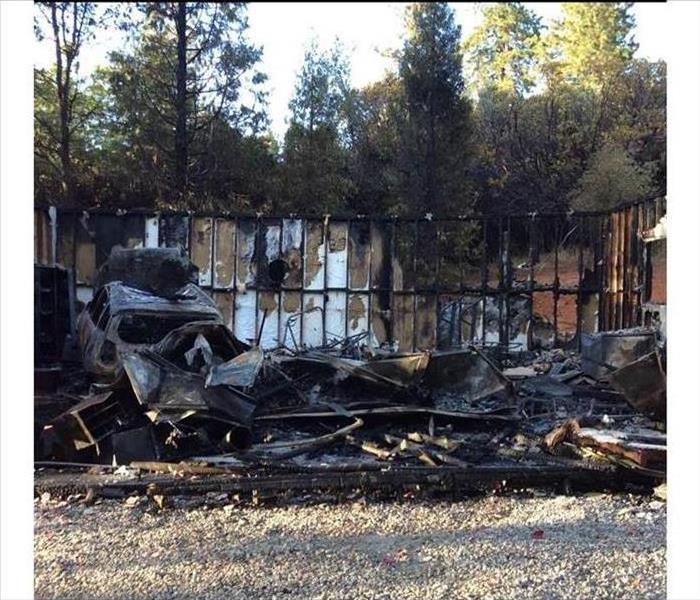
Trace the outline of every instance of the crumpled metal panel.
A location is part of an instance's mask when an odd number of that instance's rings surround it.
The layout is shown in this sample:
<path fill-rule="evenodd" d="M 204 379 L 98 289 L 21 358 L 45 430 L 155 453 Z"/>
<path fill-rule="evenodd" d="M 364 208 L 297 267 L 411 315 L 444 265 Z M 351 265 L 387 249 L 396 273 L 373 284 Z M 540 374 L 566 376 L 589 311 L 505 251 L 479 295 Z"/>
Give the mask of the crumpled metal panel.
<path fill-rule="evenodd" d="M 221 386 L 205 388 L 202 376 L 182 370 L 150 351 L 144 351 L 140 353 L 126 353 L 122 356 L 124 368 L 136 397 L 141 404 L 150 408 L 172 411 L 217 411 L 226 415 L 235 422 L 242 425 L 250 425 L 255 407 L 252 403 L 245 401 L 239 396 Z"/>
<path fill-rule="evenodd" d="M 608 375 L 612 386 L 623 394 L 630 405 L 639 410 L 658 418 L 663 418 L 666 414 L 666 375 L 658 352 L 654 351 L 634 361 Z"/>
<path fill-rule="evenodd" d="M 605 379 L 614 371 L 654 351 L 656 347 L 656 337 L 654 331 L 628 330 L 613 332 L 603 332 L 595 334 L 583 334 L 581 341 L 581 367 L 584 373 L 596 379 Z"/>
<path fill-rule="evenodd" d="M 250 350 L 239 355 L 228 361 L 212 367 L 207 375 L 205 383 L 206 387 L 212 387 L 220 385 L 226 385 L 235 387 L 246 388 L 252 387 L 255 383 L 263 363 L 263 352 L 258 346 Z"/>
<path fill-rule="evenodd" d="M 208 321 L 192 321 L 170 332 L 158 343 L 152 347 L 153 351 L 169 360 L 174 361 L 184 355 L 186 351 L 193 347 L 195 341 L 200 335 L 206 339 L 214 354 L 224 360 L 228 360 L 250 349 L 249 345 L 234 336 L 230 330 L 222 324 Z"/>
<path fill-rule="evenodd" d="M 424 383 L 429 389 L 448 392 L 457 392 L 470 401 L 475 401 L 501 391 L 511 392 L 511 383 L 483 354 L 471 348 L 462 350 L 440 351 L 431 353 L 429 361 L 425 371 Z"/>
<path fill-rule="evenodd" d="M 346 376 L 355 378 L 378 385 L 391 388 L 406 389 L 419 383 L 428 364 L 429 358 L 428 353 L 394 354 L 365 361 L 336 356 L 323 352 L 311 351 L 287 360 L 301 364 L 316 365 L 336 370 Z"/>
<path fill-rule="evenodd" d="M 108 391 L 85 398 L 57 417 L 43 429 L 42 436 L 45 453 L 49 455 L 57 455 L 67 459 L 73 458 L 73 453 L 92 448 L 98 457 L 100 453 L 100 442 L 111 435 L 115 430 L 119 419 L 124 417 L 125 413 L 113 391 Z"/>

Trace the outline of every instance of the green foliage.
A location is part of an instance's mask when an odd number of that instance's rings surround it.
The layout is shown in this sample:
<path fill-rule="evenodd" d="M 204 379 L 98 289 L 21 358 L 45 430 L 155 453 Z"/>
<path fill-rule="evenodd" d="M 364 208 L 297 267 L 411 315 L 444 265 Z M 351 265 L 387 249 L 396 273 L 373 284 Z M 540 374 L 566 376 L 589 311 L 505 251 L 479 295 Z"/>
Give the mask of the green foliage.
<path fill-rule="evenodd" d="M 297 78 L 294 95 L 289 104 L 292 123 L 312 132 L 319 127 L 324 126 L 337 130 L 341 129 L 344 112 L 350 92 L 350 73 L 348 59 L 342 46 L 337 41 L 330 51 L 324 52 L 319 49 L 317 40 L 313 40 L 306 51 L 302 68 Z"/>
<path fill-rule="evenodd" d="M 350 140 L 349 172 L 355 187 L 349 201 L 350 207 L 353 212 L 364 214 L 400 214 L 402 202 L 400 194 L 401 173 L 398 166 L 397 153 L 399 146 L 399 133 L 401 125 L 405 120 L 405 103 L 401 83 L 398 77 L 390 74 L 381 81 L 371 84 L 356 93 L 351 104 L 352 109 L 348 115 L 348 129 Z"/>
<path fill-rule="evenodd" d="M 665 65 L 632 59 L 636 47 L 631 36 L 633 21 L 627 3 L 587 4 L 565 4 L 562 18 L 551 31 L 541 36 L 542 43 L 525 45 L 523 31 L 532 32 L 532 17 L 512 5 L 501 4 L 492 8 L 488 17 L 467 43 L 472 57 L 493 59 L 497 70 L 480 63 L 482 77 L 475 79 L 479 97 L 475 112 L 477 157 L 470 171 L 477 188 L 480 208 L 485 211 L 516 212 L 543 210 L 563 210 L 595 153 L 607 142 L 626 149 L 639 167 L 653 176 L 654 189 L 640 188 L 651 193 L 665 193 Z M 527 78 L 498 77 L 507 62 L 503 56 L 504 49 L 527 49 L 528 66 L 535 69 L 544 84 L 536 94 L 523 83 Z M 505 15 L 524 21 L 505 25 Z"/>
<path fill-rule="evenodd" d="M 283 210 L 320 213 L 326 213 L 343 211 L 353 186 L 348 173 L 347 158 L 348 153 L 342 142 L 342 132 L 347 129 L 347 106 L 350 96 L 349 70 L 347 59 L 341 46 L 337 44 L 328 52 L 321 51 L 315 41 L 306 51 L 302 69 L 298 75 L 294 96 L 290 102 L 291 122 L 284 139 L 283 162 L 280 175 L 280 206 Z"/>
<path fill-rule="evenodd" d="M 241 167 L 246 165 L 233 159 L 239 156 L 244 133 L 258 134 L 266 126 L 266 115 L 261 106 L 266 101 L 261 86 L 266 77 L 254 69 L 261 56 L 261 50 L 248 42 L 245 36 L 247 25 L 245 6 L 239 3 L 214 4 L 198 2 L 186 4 L 184 15 L 178 12 L 178 3 L 142 3 L 138 5 L 138 30 L 126 51 L 113 54 L 109 76 L 114 102 L 117 130 L 127 134 L 145 183 L 142 187 L 162 206 L 188 206 L 210 202 L 214 196 L 224 203 L 229 195 L 219 196 L 223 182 L 242 178 Z M 247 82 L 245 100 L 242 88 L 243 81 Z M 179 54 L 179 42 L 183 45 L 183 55 Z M 222 147 L 222 139 L 231 142 Z M 225 153 L 214 153 L 215 148 Z"/>
<path fill-rule="evenodd" d="M 512 91 L 520 95 L 528 93 L 535 85 L 537 50 L 540 42 L 541 20 L 521 2 L 505 2 L 491 5 L 484 9 L 481 23 L 465 41 L 464 46 L 467 58 L 467 66 L 473 86 L 477 89 L 493 86 L 500 91 Z"/>
<path fill-rule="evenodd" d="M 629 3 L 565 3 L 562 18 L 548 32 L 524 2 L 488 4 L 480 25 L 464 40 L 447 3 L 416 3 L 406 8 L 404 41 L 393 68 L 380 80 L 357 90 L 352 87 L 347 55 L 339 43 L 326 52 L 311 41 L 299 70 L 294 96 L 289 105 L 289 125 L 280 148 L 267 129 L 265 76 L 257 69 L 262 50 L 248 41 L 245 4 L 146 2 L 99 10 L 91 3 L 36 3 L 36 37 L 53 42 L 60 58 L 52 68 L 35 70 L 35 200 L 81 206 L 177 208 L 272 212 L 459 215 L 475 210 L 486 213 L 603 209 L 643 195 L 666 193 L 666 65 L 635 58 L 634 25 Z M 128 33 L 128 43 L 89 78 L 79 77 L 78 66 L 82 43 L 111 21 Z M 478 255 L 477 237 L 459 232 L 439 241 L 446 265 L 457 273 L 462 260 Z M 465 92 L 464 68 L 469 75 L 470 97 Z M 74 41 L 72 15 L 80 26 Z"/>
<path fill-rule="evenodd" d="M 638 46 L 634 40 L 632 33 L 635 23 L 634 18 L 630 11 L 632 2 L 581 2 L 581 3 L 562 3 L 563 18 L 555 24 L 545 41 L 545 73 L 549 76 L 550 84 L 567 83 L 589 88 L 599 91 L 622 71 L 632 58 Z"/>
<path fill-rule="evenodd" d="M 113 10 L 109 8 L 98 17 L 95 3 L 85 2 L 36 2 L 34 27 L 37 40 L 47 40 L 52 44 L 56 59 L 52 69 L 36 69 L 34 74 L 36 103 L 35 114 L 36 157 L 35 182 L 39 200 L 51 202 L 61 202 L 65 205 L 72 205 L 79 201 L 80 184 L 84 181 L 86 169 L 81 151 L 85 148 L 82 130 L 90 116 L 100 108 L 81 92 L 83 85 L 78 72 L 80 52 L 85 41 L 94 37 L 96 30 L 112 17 Z"/>
<path fill-rule="evenodd" d="M 570 194 L 571 206 L 576 210 L 610 210 L 621 204 L 649 196 L 653 189 L 652 178 L 647 170 L 637 165 L 629 154 L 623 148 L 610 144 L 606 144 L 592 156 L 589 166 L 583 174 L 574 190 Z"/>
<path fill-rule="evenodd" d="M 445 3 L 416 3 L 406 9 L 406 39 L 399 57 L 399 74 L 405 106 L 405 118 L 400 126 L 399 135 L 398 161 L 402 179 L 401 192 L 408 212 L 446 214 L 451 211 L 468 212 L 472 205 L 473 196 L 467 173 L 471 147 L 469 142 L 472 131 L 471 106 L 464 94 L 460 27 L 455 23 L 453 10 Z"/>

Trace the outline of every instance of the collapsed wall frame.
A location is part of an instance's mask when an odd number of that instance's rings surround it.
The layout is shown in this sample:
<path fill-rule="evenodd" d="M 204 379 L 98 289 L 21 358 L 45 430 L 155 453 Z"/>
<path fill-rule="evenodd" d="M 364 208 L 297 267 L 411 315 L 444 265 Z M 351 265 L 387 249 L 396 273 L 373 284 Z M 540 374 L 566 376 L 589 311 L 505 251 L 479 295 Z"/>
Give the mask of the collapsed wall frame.
<path fill-rule="evenodd" d="M 611 212 L 493 216 L 462 216 L 454 218 L 275 217 L 225 214 L 130 211 L 86 211 L 35 207 L 35 262 L 42 264 L 59 264 L 73 271 L 77 298 L 84 303 L 92 298 L 96 272 L 114 247 L 183 247 L 199 269 L 199 286 L 212 295 L 233 332 L 240 339 L 254 341 L 259 335 L 262 348 L 325 345 L 350 336 L 365 336 L 372 347 L 387 344 L 402 352 L 453 347 L 469 343 L 479 346 L 497 346 L 509 351 L 578 346 L 582 334 L 633 327 L 645 323 L 644 307 L 654 297 L 654 275 L 666 265 L 654 252 L 648 235 L 665 213 L 665 198 L 635 202 Z"/>

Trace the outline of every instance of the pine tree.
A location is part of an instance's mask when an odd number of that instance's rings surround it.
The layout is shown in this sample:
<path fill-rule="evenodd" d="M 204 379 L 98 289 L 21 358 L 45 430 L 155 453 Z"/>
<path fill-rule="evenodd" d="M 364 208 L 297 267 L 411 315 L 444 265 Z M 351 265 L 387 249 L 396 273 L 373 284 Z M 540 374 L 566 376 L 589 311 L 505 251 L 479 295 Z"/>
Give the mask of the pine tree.
<path fill-rule="evenodd" d="M 536 76 L 536 62 L 541 30 L 541 20 L 521 2 L 506 2 L 490 5 L 483 10 L 482 22 L 465 41 L 464 46 L 467 57 L 467 67 L 471 74 L 471 80 L 476 90 L 488 87 L 493 87 L 500 91 L 513 92 L 520 96 L 527 93 L 535 86 Z"/>
<path fill-rule="evenodd" d="M 467 172 L 470 153 L 471 107 L 464 94 L 464 82 L 462 72 L 461 30 L 455 22 L 453 10 L 445 3 L 416 3 L 406 9 L 406 39 L 399 57 L 399 73 L 405 101 L 406 117 L 400 131 L 399 165 L 403 180 L 403 194 L 409 211 L 426 212 L 444 214 L 467 211 L 472 207 L 472 197 Z"/>

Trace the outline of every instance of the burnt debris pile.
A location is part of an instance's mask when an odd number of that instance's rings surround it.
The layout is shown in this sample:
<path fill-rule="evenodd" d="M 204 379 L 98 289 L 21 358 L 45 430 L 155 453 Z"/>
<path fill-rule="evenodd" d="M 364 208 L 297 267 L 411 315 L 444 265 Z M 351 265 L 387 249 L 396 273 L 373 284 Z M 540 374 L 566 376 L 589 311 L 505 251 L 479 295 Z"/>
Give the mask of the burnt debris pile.
<path fill-rule="evenodd" d="M 317 347 L 305 347 L 286 335 L 277 348 L 263 351 L 258 343 L 246 343 L 234 337 L 212 299 L 196 285 L 196 270 L 178 252 L 116 251 L 100 272 L 100 288 L 78 317 L 78 330 L 83 366 L 92 381 L 82 395 L 65 395 L 75 400 L 65 411 L 42 426 L 38 446 L 40 461 L 126 465 L 148 471 L 236 473 L 284 472 L 339 473 L 402 473 L 413 476 L 418 466 L 432 472 L 469 474 L 488 473 L 497 478 L 519 472 L 569 477 L 576 473 L 625 473 L 652 480 L 665 478 L 665 347 L 653 329 L 635 329 L 582 335 L 580 352 L 552 349 L 509 354 L 498 347 L 466 345 L 449 349 L 413 352 L 371 347 L 365 334 L 352 336 Z"/>

